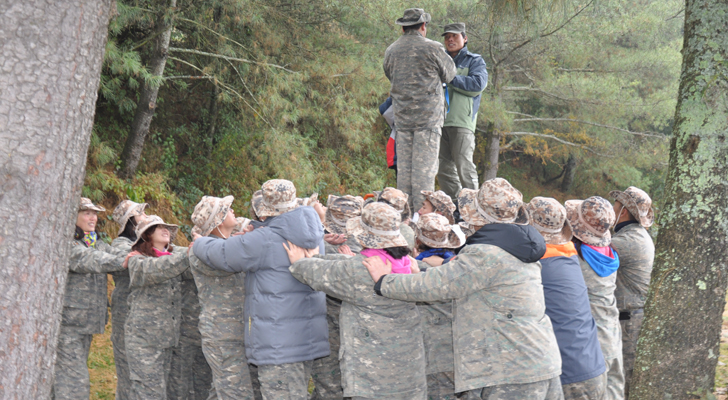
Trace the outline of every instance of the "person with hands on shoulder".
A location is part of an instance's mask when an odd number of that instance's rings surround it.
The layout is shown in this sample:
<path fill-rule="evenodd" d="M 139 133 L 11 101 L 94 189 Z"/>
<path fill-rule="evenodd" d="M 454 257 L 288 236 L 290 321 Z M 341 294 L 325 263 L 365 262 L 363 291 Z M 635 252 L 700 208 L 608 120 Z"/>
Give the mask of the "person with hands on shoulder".
<path fill-rule="evenodd" d="M 93 334 L 103 334 L 108 317 L 107 303 L 108 305 L 107 273 L 122 271 L 124 262 L 128 251 L 110 246 L 98 238 L 96 227 L 98 220 L 98 212 L 105 212 L 104 208 L 93 204 L 90 199 L 82 197 L 79 205 L 74 236 L 70 250 L 69 269 L 65 284 L 61 325 L 56 350 L 56 360 L 54 368 L 54 380 L 50 397 L 57 399 L 71 399 L 90 398 L 90 381 L 87 363 Z"/>
<path fill-rule="evenodd" d="M 130 278 L 129 313 L 125 326 L 125 340 L 127 357 L 130 373 L 132 398 L 147 399 L 168 399 L 167 387 L 172 357 L 172 350 L 179 342 L 182 312 L 181 275 L 189 270 L 187 248 L 172 246 L 179 227 L 164 222 L 159 216 L 151 215 L 136 227 L 137 238 L 132 245 L 132 252 L 127 257 Z"/>
<path fill-rule="evenodd" d="M 471 391 L 470 395 L 487 399 L 511 398 L 545 400 L 564 399 L 559 377 L 561 370 L 561 358 L 550 320 L 546 314 L 539 260 L 547 250 L 543 237 L 532 227 L 528 226 L 528 216 L 523 205 L 521 193 L 502 178 L 496 178 L 485 182 L 475 196 L 469 196 L 464 202 L 462 190 L 460 202 L 461 213 L 477 212 L 481 222 L 471 224 L 482 226 L 468 240 L 467 245 L 448 263 L 419 274 L 409 275 L 389 274 L 391 267 L 377 258 L 368 258 L 364 263 L 375 282 L 375 292 L 389 298 L 407 301 L 438 301 L 453 300 L 453 348 L 455 356 L 455 387 L 457 392 Z"/>
<path fill-rule="evenodd" d="M 366 256 L 387 260 L 394 265 L 395 273 L 411 273 L 414 261 L 410 258 L 406 240 L 399 232 L 400 214 L 390 206 L 380 203 L 372 203 L 363 208 L 361 217 L 353 217 L 347 221 L 347 232 L 357 240 L 363 249 L 360 255 L 345 259 L 331 260 L 319 257 L 305 258 L 312 255 L 311 251 L 292 244 L 285 246 L 291 263 L 290 272 L 299 281 L 343 301 L 339 318 L 341 337 L 340 361 L 344 396 L 355 400 L 372 399 L 405 400 L 428 399 L 425 372 L 425 358 L 419 312 L 415 304 L 381 297 L 371 291 L 369 274 L 362 264 Z"/>

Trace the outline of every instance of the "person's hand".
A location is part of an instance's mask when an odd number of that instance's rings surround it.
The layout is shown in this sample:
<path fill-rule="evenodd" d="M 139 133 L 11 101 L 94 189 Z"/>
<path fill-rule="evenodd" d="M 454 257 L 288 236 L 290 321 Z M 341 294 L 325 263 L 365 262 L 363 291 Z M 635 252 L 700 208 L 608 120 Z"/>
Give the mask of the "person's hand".
<path fill-rule="evenodd" d="M 353 253 L 348 245 L 342 245 L 338 248 L 338 252 L 341 254 L 343 254 L 349 256 L 355 256 L 355 254 Z"/>
<path fill-rule="evenodd" d="M 292 264 L 299 260 L 303 258 L 310 258 L 315 255 L 319 254 L 319 248 L 307 249 L 301 247 L 294 244 L 287 240 L 288 246 L 286 243 L 282 243 L 288 255 L 290 263 Z"/>
<path fill-rule="evenodd" d="M 387 259 L 386 263 L 378 256 L 374 256 L 364 259 L 363 263 L 369 272 L 374 282 L 378 282 L 383 275 L 390 274 L 392 270 L 392 266 L 391 262 Z"/>
<path fill-rule="evenodd" d="M 328 243 L 332 245 L 338 245 L 342 244 L 346 242 L 347 238 L 345 234 L 336 234 L 330 233 L 324 235 L 324 240 Z"/>
<path fill-rule="evenodd" d="M 139 255 L 141 255 L 141 253 L 137 251 L 132 251 L 126 256 L 122 264 L 122 267 L 126 269 L 127 267 L 128 269 L 128 261 L 131 257 Z"/>
<path fill-rule="evenodd" d="M 425 258 L 422 260 L 429 265 L 435 267 L 441 266 L 442 265 L 444 260 L 442 257 L 436 256 L 433 256 Z"/>
<path fill-rule="evenodd" d="M 316 248 L 308 249 L 304 249 L 305 257 L 307 258 L 311 258 L 314 256 L 319 254 L 320 252 L 318 247 L 314 247 Z"/>
<path fill-rule="evenodd" d="M 410 256 L 408 256 L 410 259 L 410 270 L 412 274 L 415 274 L 420 273 L 419 265 L 418 264 L 417 260 Z"/>

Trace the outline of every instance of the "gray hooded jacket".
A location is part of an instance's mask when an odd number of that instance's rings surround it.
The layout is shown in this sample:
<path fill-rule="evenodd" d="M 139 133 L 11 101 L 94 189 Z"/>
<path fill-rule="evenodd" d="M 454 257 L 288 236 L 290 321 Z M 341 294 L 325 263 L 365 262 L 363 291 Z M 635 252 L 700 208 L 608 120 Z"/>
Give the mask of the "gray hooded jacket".
<path fill-rule="evenodd" d="M 329 355 L 328 331 L 325 294 L 314 290 L 294 278 L 289 271 L 290 262 L 282 244 L 288 241 L 304 248 L 318 247 L 324 253 L 323 230 L 319 217 L 311 207 L 302 207 L 276 217 L 267 227 L 256 229 L 252 232 L 222 240 L 207 237 L 199 238 L 194 242 L 193 251 L 200 261 L 212 268 L 229 272 L 245 272 L 245 300 L 244 304 L 245 336 L 244 340 L 248 362 L 257 365 L 277 365 L 311 360 Z"/>

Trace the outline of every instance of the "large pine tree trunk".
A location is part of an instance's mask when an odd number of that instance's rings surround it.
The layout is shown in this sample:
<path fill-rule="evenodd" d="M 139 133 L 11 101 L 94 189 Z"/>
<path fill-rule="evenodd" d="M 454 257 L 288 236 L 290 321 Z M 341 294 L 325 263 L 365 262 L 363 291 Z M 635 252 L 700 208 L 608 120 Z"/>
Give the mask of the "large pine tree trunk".
<path fill-rule="evenodd" d="M 111 0 L 80 0 L 57 2 L 25 0 L 0 2 L 0 171 L 0 399 L 47 399 L 50 393 L 63 294 L 68 267 L 68 254 L 84 175 L 87 151 L 94 116 L 101 66 L 106 40 Z"/>
<path fill-rule="evenodd" d="M 485 154 L 485 166 L 481 182 L 496 178 L 497 176 L 500 147 L 500 137 L 496 131 L 493 122 L 488 122 L 486 129 L 487 148 Z"/>
<path fill-rule="evenodd" d="M 567 161 L 564 167 L 563 176 L 561 187 L 561 191 L 565 193 L 570 192 L 573 185 L 575 175 L 576 171 L 576 158 L 571 152 L 568 157 Z"/>
<path fill-rule="evenodd" d="M 130 132 L 121 155 L 123 168 L 119 171 L 119 176 L 123 178 L 131 178 L 135 176 L 143 148 L 155 111 L 159 85 L 145 81 L 141 90 Z M 154 38 L 154 47 L 148 66 L 152 75 L 162 77 L 167 60 L 172 28 L 172 23 L 167 19 L 169 17 L 165 11 L 157 20 L 157 27 L 163 31 Z M 176 0 L 169 0 L 169 9 L 176 7 Z"/>
<path fill-rule="evenodd" d="M 728 2 L 721 0 L 700 1 L 688 0 L 686 4 L 682 74 L 670 152 L 670 161 L 663 206 L 660 213 L 655 265 L 645 310 L 646 316 L 640 333 L 630 399 L 676 399 L 698 398 L 712 389 L 719 352 L 719 342 L 728 278 L 728 104 L 726 97 L 728 78 Z"/>

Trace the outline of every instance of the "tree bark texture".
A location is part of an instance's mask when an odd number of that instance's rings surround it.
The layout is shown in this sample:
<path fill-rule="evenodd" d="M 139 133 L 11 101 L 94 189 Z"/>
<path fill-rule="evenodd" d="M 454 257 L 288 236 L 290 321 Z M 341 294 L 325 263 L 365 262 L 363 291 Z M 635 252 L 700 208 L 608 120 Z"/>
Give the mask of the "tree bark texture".
<path fill-rule="evenodd" d="M 682 71 L 671 146 L 669 168 L 663 205 L 659 218 L 659 232 L 656 244 L 656 258 L 637 349 L 630 399 L 680 399 L 699 398 L 712 390 L 719 353 L 719 341 L 728 280 L 728 107 L 726 96 L 728 84 L 728 2 L 721 0 L 702 1 L 688 0 L 686 4 Z"/>
<path fill-rule="evenodd" d="M 486 130 L 486 138 L 488 146 L 485 153 L 485 161 L 484 165 L 485 167 L 481 182 L 496 178 L 498 169 L 498 163 L 500 148 L 500 136 L 495 130 L 494 123 L 488 123 Z"/>
<path fill-rule="evenodd" d="M 87 151 L 93 122 L 101 67 L 106 41 L 111 0 L 78 0 L 59 2 L 31 0 L 18 1 L 2 0 L 0 4 L 0 310 L 0 399 L 49 399 L 68 263 L 68 257 L 85 169 Z"/>
<path fill-rule="evenodd" d="M 567 161 L 564 167 L 563 176 L 561 187 L 561 191 L 565 193 L 570 192 L 573 185 L 576 169 L 576 157 L 570 153 L 568 157 Z"/>
<path fill-rule="evenodd" d="M 119 176 L 123 178 L 133 178 L 136 173 L 145 141 L 153 118 L 159 89 L 159 85 L 146 81 L 142 86 L 130 132 L 121 155 L 122 165 Z M 148 66 L 152 75 L 162 77 L 167 60 L 170 39 L 173 25 L 166 19 L 170 17 L 165 12 L 158 18 L 156 26 L 163 31 L 153 39 L 154 46 Z M 176 7 L 176 0 L 169 0 L 169 9 Z"/>

